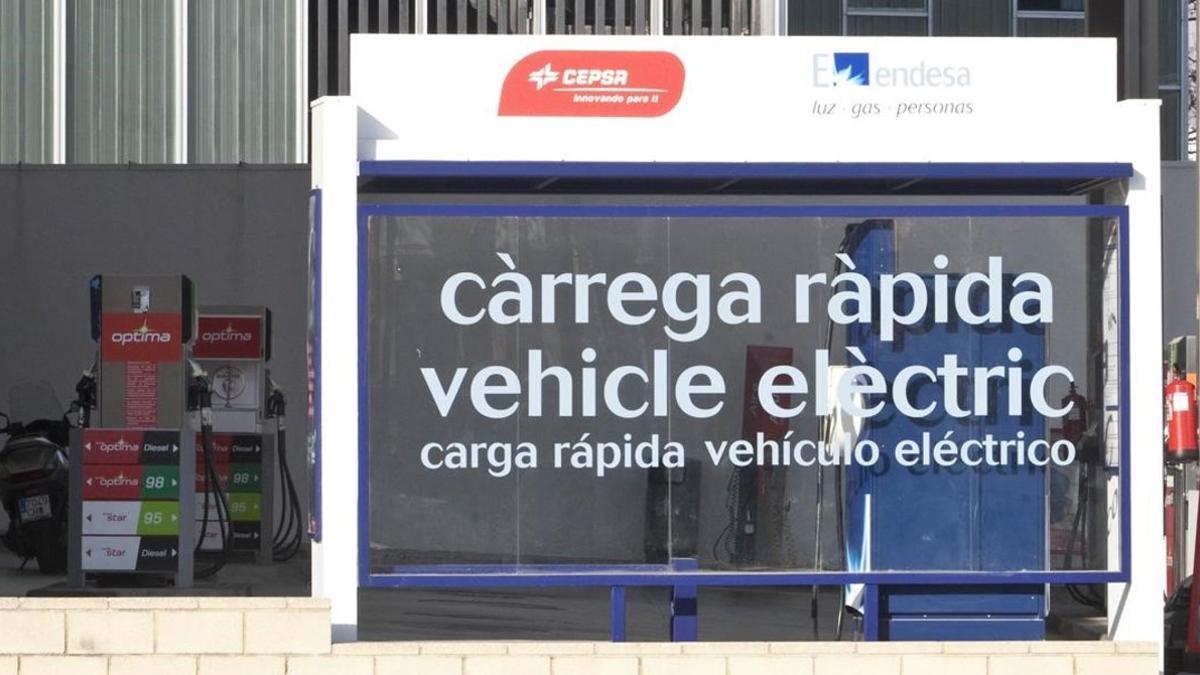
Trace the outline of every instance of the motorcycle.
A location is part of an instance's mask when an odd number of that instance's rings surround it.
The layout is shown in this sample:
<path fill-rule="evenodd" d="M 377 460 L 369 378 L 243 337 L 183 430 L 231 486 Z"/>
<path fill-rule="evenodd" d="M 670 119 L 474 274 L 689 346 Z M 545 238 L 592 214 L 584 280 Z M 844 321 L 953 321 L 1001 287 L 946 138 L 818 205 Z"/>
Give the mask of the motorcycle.
<path fill-rule="evenodd" d="M 75 402 L 65 414 L 51 386 L 43 381 L 16 385 L 9 392 L 9 415 L 0 412 L 4 424 L 0 432 L 8 436 L 0 452 L 0 500 L 9 519 L 9 526 L 0 542 L 23 560 L 22 567 L 35 558 L 42 573 L 65 573 L 67 560 L 69 445 L 70 413 L 80 410 Z"/>

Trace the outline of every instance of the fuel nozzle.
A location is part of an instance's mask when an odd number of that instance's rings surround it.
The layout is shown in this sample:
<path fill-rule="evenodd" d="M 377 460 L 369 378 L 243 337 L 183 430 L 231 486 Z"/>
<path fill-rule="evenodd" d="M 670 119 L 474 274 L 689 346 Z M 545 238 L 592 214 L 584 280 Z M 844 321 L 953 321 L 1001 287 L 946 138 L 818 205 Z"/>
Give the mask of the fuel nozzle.
<path fill-rule="evenodd" d="M 76 397 L 76 401 L 81 409 L 92 409 L 96 407 L 97 401 L 97 383 L 95 374 L 96 364 L 94 361 L 88 368 L 84 370 L 75 387 Z"/>
<path fill-rule="evenodd" d="M 91 411 L 98 406 L 98 395 L 96 375 L 96 362 L 94 362 L 84 370 L 75 387 L 76 398 L 71 404 L 71 409 L 67 412 L 77 411 L 79 415 L 79 426 L 83 428 L 89 427 Z"/>
<path fill-rule="evenodd" d="M 190 372 L 187 395 L 187 408 L 189 412 L 199 412 L 202 425 L 211 426 L 212 420 L 212 389 L 208 374 L 193 360 L 189 359 L 188 364 Z"/>
<path fill-rule="evenodd" d="M 268 371 L 266 376 L 267 382 L 267 396 L 265 404 L 265 417 L 268 419 L 276 419 L 279 426 L 283 427 L 286 409 L 286 398 L 282 390 L 277 384 Z"/>

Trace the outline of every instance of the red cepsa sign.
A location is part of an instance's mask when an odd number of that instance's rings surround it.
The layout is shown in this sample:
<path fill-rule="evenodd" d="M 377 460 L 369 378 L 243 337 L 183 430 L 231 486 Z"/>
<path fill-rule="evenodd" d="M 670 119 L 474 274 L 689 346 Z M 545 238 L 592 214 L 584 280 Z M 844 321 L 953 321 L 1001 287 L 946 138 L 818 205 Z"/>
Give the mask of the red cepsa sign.
<path fill-rule="evenodd" d="M 672 53 L 659 51 L 539 51 L 524 57 L 509 70 L 502 87 L 498 115 L 503 116 L 617 117 L 659 117 L 672 110 L 681 98 L 685 76 L 683 62 Z"/>

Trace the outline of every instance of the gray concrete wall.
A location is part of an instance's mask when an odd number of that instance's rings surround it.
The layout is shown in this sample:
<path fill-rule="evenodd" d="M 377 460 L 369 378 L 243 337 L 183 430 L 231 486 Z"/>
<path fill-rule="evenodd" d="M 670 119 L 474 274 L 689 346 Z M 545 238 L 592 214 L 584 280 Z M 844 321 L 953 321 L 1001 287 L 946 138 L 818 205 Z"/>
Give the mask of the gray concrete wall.
<path fill-rule="evenodd" d="M 1168 162 L 1163 164 L 1162 176 L 1163 192 L 1163 336 L 1165 341 L 1180 335 L 1197 333 L 1197 300 L 1198 280 L 1197 257 L 1197 181 L 1195 164 L 1190 162 Z M 1137 273 L 1137 261 L 1132 261 L 1132 272 Z"/>
<path fill-rule="evenodd" d="M 95 274 L 187 274 L 194 280 L 200 304 L 266 304 L 274 312 L 273 374 L 288 395 L 293 434 L 288 453 L 303 504 L 307 504 L 307 483 L 301 432 L 304 428 L 308 166 L 279 167 L 123 166 L 0 167 L 0 410 L 8 409 L 8 389 L 15 383 L 31 380 L 50 381 L 63 403 L 71 400 L 80 373 L 93 360 L 96 346 L 90 339 L 88 280 Z"/>

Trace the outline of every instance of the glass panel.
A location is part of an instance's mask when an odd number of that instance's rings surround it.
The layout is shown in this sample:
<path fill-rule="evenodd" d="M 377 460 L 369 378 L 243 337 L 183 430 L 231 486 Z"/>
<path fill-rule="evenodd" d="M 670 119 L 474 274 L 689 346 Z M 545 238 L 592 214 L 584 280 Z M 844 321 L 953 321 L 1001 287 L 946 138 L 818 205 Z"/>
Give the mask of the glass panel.
<path fill-rule="evenodd" d="M 1117 417 L 1102 414 L 1118 401 L 1116 225 L 1111 220 L 1082 218 L 904 217 L 894 219 L 631 217 L 371 217 L 368 231 L 370 561 L 375 574 L 412 564 L 469 563 L 653 564 L 689 557 L 703 570 L 886 570 L 939 571 L 1109 569 L 1106 482 L 1119 457 Z"/>
<path fill-rule="evenodd" d="M 853 10 L 882 9 L 906 9 L 925 10 L 927 5 L 926 0 L 847 0 L 847 8 Z"/>
<path fill-rule="evenodd" d="M 992 36 L 1006 37 L 1011 35 L 1014 27 L 1012 20 L 1012 5 L 1010 0 L 961 0 L 954 2 L 940 2 L 933 5 L 934 15 L 933 19 L 934 33 L 939 36 L 975 36 L 979 37 Z"/>
<path fill-rule="evenodd" d="M 852 15 L 847 17 L 847 35 L 877 36 L 922 36 L 928 34 L 928 19 L 924 17 L 898 16 L 872 16 Z"/>
<path fill-rule="evenodd" d="M 620 453 L 659 454 L 671 439 L 670 417 L 654 415 L 639 374 L 669 367 L 666 315 L 646 309 L 651 303 L 638 301 L 632 325 L 615 319 L 604 310 L 609 291 L 598 282 L 588 289 L 586 323 L 579 323 L 579 286 L 557 285 L 551 300 L 544 284 L 539 290 L 540 320 L 519 327 L 522 387 L 540 394 L 544 409 L 523 405 L 519 415 L 520 439 L 542 449 L 555 468 L 519 472 L 521 538 L 519 560 L 529 563 L 547 562 L 666 563 L 672 554 L 670 510 L 678 506 L 674 472 L 603 465 Z M 520 272 L 542 281 L 549 275 L 601 272 L 612 285 L 624 278 L 662 288 L 669 277 L 669 230 L 661 220 L 636 218 L 609 221 L 602 229 L 577 219 L 527 219 L 514 224 L 521 247 Z M 595 368 L 596 382 L 594 404 L 587 383 L 586 369 Z M 552 324 L 541 321 L 552 302 L 556 313 Z M 627 375 L 618 381 L 604 376 L 624 368 Z M 578 451 L 586 444 L 597 450 L 593 459 Z M 590 432 L 585 444 L 569 448 L 560 446 L 574 443 Z M 609 411 L 613 401 L 628 412 Z"/>
<path fill-rule="evenodd" d="M 1085 0 L 1018 0 L 1018 11 L 1082 12 L 1085 11 Z"/>
<path fill-rule="evenodd" d="M 1085 21 L 1081 19 L 1054 19 L 1032 18 L 1018 18 L 1017 37 L 1084 37 Z"/>
<path fill-rule="evenodd" d="M 1184 24 L 1181 20 L 1181 0 L 1161 0 L 1159 8 L 1159 84 L 1180 84 L 1180 79 L 1182 54 L 1181 47 L 1182 28 Z"/>
<path fill-rule="evenodd" d="M 1160 90 L 1160 97 L 1162 101 L 1161 112 L 1161 157 L 1163 161 L 1180 160 L 1182 151 L 1181 142 L 1184 132 L 1180 106 L 1180 90 Z"/>
<path fill-rule="evenodd" d="M 838 0 L 787 0 L 788 35 L 840 35 L 842 31 L 842 3 Z"/>
<path fill-rule="evenodd" d="M 520 417 L 490 411 L 479 418 L 468 397 L 486 397 L 488 382 L 463 382 L 455 388 L 456 368 L 463 368 L 464 378 L 486 367 L 519 372 L 522 349 L 516 325 L 457 326 L 444 318 L 438 296 L 446 271 L 485 269 L 493 275 L 503 271 L 498 252 L 519 263 L 519 221 L 512 219 L 434 220 L 371 218 L 368 239 L 368 305 L 374 320 L 370 327 L 370 524 L 372 569 L 377 571 L 408 564 L 512 564 L 519 561 L 521 526 L 519 516 L 520 476 L 502 450 L 518 444 Z M 433 470 L 422 468 L 421 447 L 433 441 L 449 445 L 457 441 L 464 451 L 451 457 L 444 450 L 427 458 L 444 468 Z M 466 285 L 459 294 L 462 305 L 487 301 L 481 289 Z M 460 393 L 442 415 L 431 390 Z"/>

